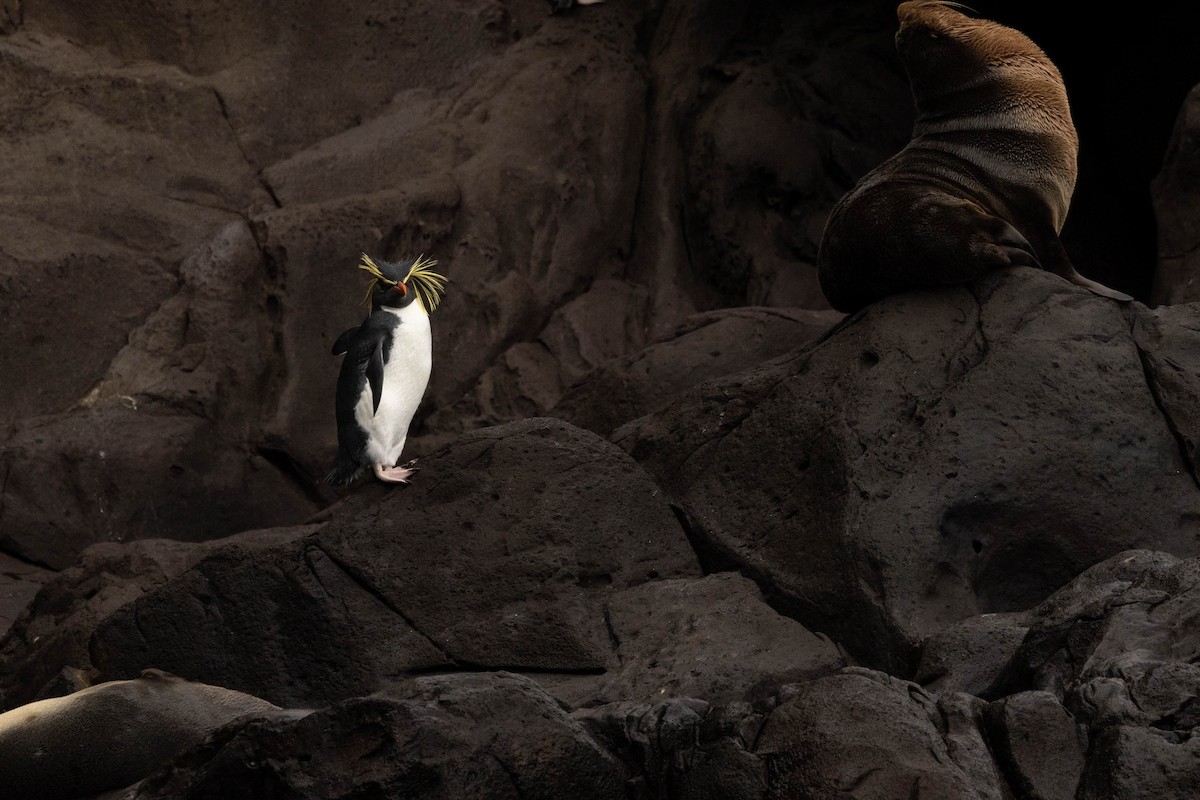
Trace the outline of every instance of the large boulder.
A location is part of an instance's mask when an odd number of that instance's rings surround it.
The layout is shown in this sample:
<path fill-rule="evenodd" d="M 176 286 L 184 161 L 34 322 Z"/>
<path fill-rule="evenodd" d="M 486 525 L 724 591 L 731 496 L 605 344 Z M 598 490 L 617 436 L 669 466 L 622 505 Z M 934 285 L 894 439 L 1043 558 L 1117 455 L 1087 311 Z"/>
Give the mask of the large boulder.
<path fill-rule="evenodd" d="M 241 539 L 232 547 L 214 547 L 150 587 L 121 589 L 125 602 L 89 620 L 88 663 L 104 679 L 129 677 L 149 666 L 261 696 L 281 705 L 311 705 L 369 693 L 399 675 L 428 669 L 478 667 L 598 676 L 616 662 L 605 606 L 615 594 L 650 581 L 699 577 L 699 567 L 683 530 L 661 494 L 636 463 L 602 439 L 556 420 L 538 419 L 467 434 L 437 456 L 424 460 L 414 486 L 393 491 L 378 485 L 347 500 L 320 526 L 281 536 L 269 531 Z M 26 637 L 11 656 L 40 662 L 43 677 L 53 659 L 35 657 L 41 644 Z M 27 630 L 52 624 L 53 608 L 36 608 Z M 78 632 L 63 654 L 79 655 Z M 812 636 L 795 625 L 790 637 Z M 813 638 L 813 659 L 825 645 Z M 777 616 L 762 603 L 757 613 Z"/>
<path fill-rule="evenodd" d="M 840 312 L 746 307 L 705 312 L 688 318 L 672 332 L 630 356 L 612 360 L 584 376 L 560 398 L 549 413 L 606 436 L 622 424 L 671 403 L 676 395 L 703 382 L 738 372 L 812 342 L 842 318 Z"/>
<path fill-rule="evenodd" d="M 1005 668 L 1024 640 L 1030 625 L 1028 612 L 978 614 L 954 623 L 932 635 L 922 643 L 920 659 L 913 680 L 932 692 L 958 691 L 993 700 L 1000 693 Z"/>
<path fill-rule="evenodd" d="M 1057 784 L 1062 788 L 1038 796 L 1103 800 L 1107 798 L 1188 798 L 1200 791 L 1200 769 L 1196 744 L 1200 727 L 1200 669 L 1194 661 L 1200 645 L 1196 613 L 1200 598 L 1200 558 L 1181 560 L 1168 554 L 1149 551 L 1123 552 L 1090 568 L 1031 612 L 1031 629 L 1006 671 L 1010 690 L 1026 687 L 1039 690 L 1015 694 L 1005 700 L 1005 716 L 1021 698 L 1038 698 L 1039 711 L 1031 717 L 1018 741 L 1038 745 L 1026 754 L 1021 774 L 1046 786 Z M 1052 698 L 1064 703 L 1074 719 L 1087 727 L 1086 737 L 1072 745 L 1074 724 L 1068 723 Z M 1083 771 L 1078 796 L 1067 778 Z"/>
<path fill-rule="evenodd" d="M 1200 631 L 1193 617 L 1200 593 L 1200 559 L 1179 560 L 1168 554 L 1149 551 L 1134 551 L 1117 555 L 1092 567 L 1035 608 L 1029 633 L 1007 668 L 1009 688 L 1031 687 L 1053 692 L 1094 727 L 1116 724 L 1134 724 L 1168 730 L 1188 730 L 1200 724 L 1200 710 L 1195 701 L 1200 688 L 1200 670 L 1190 656 L 1200 644 Z"/>
<path fill-rule="evenodd" d="M 0 552 L 0 641 L 4 638 L 17 618 L 30 604 L 43 584 L 52 577 L 53 573 L 22 561 Z"/>
<path fill-rule="evenodd" d="M 768 608 L 755 584 L 737 573 L 722 573 L 701 578 L 649 582 L 614 595 L 606 610 L 619 664 L 590 702 L 635 701 L 660 697 L 694 697 L 713 704 L 746 701 L 779 685 L 834 672 L 846 662 L 834 643 L 805 629 L 802 625 Z"/>
<path fill-rule="evenodd" d="M 678 504 L 706 568 L 738 568 L 757 579 L 769 601 L 816 631 L 826 633 L 875 665 L 911 674 L 920 642 L 951 623 L 980 613 L 1019 611 L 1033 606 L 1084 568 L 1120 550 L 1146 545 L 1182 556 L 1196 554 L 1200 499 L 1190 447 L 1194 385 L 1185 375 L 1198 345 L 1197 306 L 1181 306 L 1152 313 L 1098 298 L 1048 273 L 1022 268 L 997 274 L 970 287 L 892 297 L 854 316 L 814 347 L 690 391 L 670 406 L 617 430 L 612 438 L 645 465 Z"/>
<path fill-rule="evenodd" d="M 796 686 L 793 695 L 771 712 L 757 738 L 754 752 L 768 764 L 769 798 L 834 797 L 845 791 L 862 800 L 901 800 L 930 792 L 931 797 L 968 800 L 1000 800 L 1005 797 L 1005 785 L 992 759 L 982 725 L 984 702 L 963 694 L 949 694 L 939 698 L 927 694 L 914 685 L 873 671 L 849 669 L 840 674 Z"/>
<path fill-rule="evenodd" d="M 1029 797 L 1041 800 L 1075 800 L 1082 776 L 1088 751 L 1087 730 L 1048 692 L 1028 691 L 1018 693 L 993 703 L 987 711 L 990 744 L 1009 782 L 1020 797 Z"/>
<path fill-rule="evenodd" d="M 960 622 L 929 642 L 948 672 L 927 689 L 868 669 L 852 668 L 771 687 L 744 699 L 717 704 L 690 697 L 632 700 L 576 710 L 574 716 L 625 763 L 631 782 L 644 796 L 690 800 L 810 797 L 909 798 L 915 795 L 952 798 L 1039 798 L 1049 800 L 1192 797 L 1200 780 L 1195 745 L 1200 718 L 1196 697 L 1200 687 L 1194 661 L 1200 629 L 1195 622 L 1200 558 L 1183 560 L 1156 551 L 1127 551 L 1095 565 L 1024 614 L 985 615 Z M 998 696 L 992 703 L 954 689 L 956 680 L 984 684 Z M 985 638 L 990 630 L 1004 645 L 963 651 L 961 644 Z M 1022 643 L 1011 644 L 1015 630 L 1029 631 Z"/>
<path fill-rule="evenodd" d="M 108 542 L 93 545 L 82 553 L 78 564 L 61 572 L 38 576 L 40 586 L 21 608 L 11 629 L 0 640 L 0 709 L 7 709 L 37 699 L 65 693 L 80 682 L 75 678 L 82 673 L 85 684 L 94 678 L 88 643 L 98 624 L 135 599 L 168 583 L 214 552 L 221 552 L 234 559 L 250 557 L 256 549 L 274 546 L 313 533 L 312 525 L 259 531 L 249 531 L 222 539 L 199 543 L 152 539 L 124 543 Z"/>
<path fill-rule="evenodd" d="M 223 115 L 219 98 L 202 80 L 142 63 L 128 64 L 63 38 L 21 32 L 0 38 L 1 116 L 22 123 L 4 128 L 1 161 L 5 175 L 3 216 L 6 235 L 0 262 L 0 334 L 7 346 L 0 352 L 0 370 L 8 377 L 0 388 L 0 405 L 6 418 L 55 414 L 84 399 L 103 376 L 129 335 L 179 290 L 181 259 L 216 232 L 241 219 L 241 212 L 253 199 L 265 196 Z M 40 16 L 40 10 L 25 9 L 28 25 Z"/>

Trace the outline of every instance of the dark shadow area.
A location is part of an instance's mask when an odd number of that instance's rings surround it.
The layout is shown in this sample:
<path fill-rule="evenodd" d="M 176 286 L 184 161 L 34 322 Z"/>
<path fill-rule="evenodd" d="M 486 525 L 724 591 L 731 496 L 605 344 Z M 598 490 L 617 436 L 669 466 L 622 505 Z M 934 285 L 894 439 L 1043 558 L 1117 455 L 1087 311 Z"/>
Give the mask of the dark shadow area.
<path fill-rule="evenodd" d="M 1064 76 L 1080 141 L 1079 179 L 1063 235 L 1064 243 L 1080 273 L 1145 300 L 1150 292 L 1156 261 L 1156 223 L 1151 203 L 1150 184 L 1159 171 L 1175 119 L 1187 92 L 1200 81 L 1200 49 L 1196 45 L 1196 31 L 1200 29 L 1200 6 L 1158 3 L 1139 14 L 1105 14 L 1073 6 L 1061 8 L 1033 2 L 1001 2 L 997 0 L 970 4 L 982 15 L 1023 31 L 1046 51 Z"/>

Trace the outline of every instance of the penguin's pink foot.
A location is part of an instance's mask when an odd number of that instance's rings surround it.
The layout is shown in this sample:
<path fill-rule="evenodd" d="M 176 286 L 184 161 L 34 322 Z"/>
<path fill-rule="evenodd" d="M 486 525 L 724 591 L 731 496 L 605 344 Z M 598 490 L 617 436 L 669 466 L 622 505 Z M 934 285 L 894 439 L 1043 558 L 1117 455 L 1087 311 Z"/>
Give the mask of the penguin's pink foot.
<path fill-rule="evenodd" d="M 409 484 L 409 479 L 415 471 L 407 466 L 400 466 L 386 467 L 381 464 L 374 465 L 374 472 L 377 478 L 381 481 L 390 483 Z"/>

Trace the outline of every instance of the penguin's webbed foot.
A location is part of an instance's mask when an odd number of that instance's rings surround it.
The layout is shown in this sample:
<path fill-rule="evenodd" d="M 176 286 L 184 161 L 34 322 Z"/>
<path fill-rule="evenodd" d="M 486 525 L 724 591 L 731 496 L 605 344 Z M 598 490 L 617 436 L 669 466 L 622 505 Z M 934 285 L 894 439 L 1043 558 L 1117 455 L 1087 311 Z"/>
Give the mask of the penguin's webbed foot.
<path fill-rule="evenodd" d="M 381 464 L 374 465 L 374 472 L 377 478 L 381 481 L 389 483 L 410 484 L 409 478 L 414 474 L 416 470 L 410 467 L 413 462 L 409 462 L 409 465 L 386 467 Z"/>

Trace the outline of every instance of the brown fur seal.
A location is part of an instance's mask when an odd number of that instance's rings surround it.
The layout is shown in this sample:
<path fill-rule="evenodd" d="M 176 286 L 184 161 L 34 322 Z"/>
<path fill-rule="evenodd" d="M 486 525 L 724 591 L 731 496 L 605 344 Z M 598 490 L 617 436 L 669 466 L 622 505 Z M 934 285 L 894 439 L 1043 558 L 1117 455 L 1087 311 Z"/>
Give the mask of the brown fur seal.
<path fill-rule="evenodd" d="M 259 698 L 231 690 L 190 681 L 156 670 L 145 670 L 139 679 L 103 683 L 66 696 L 34 702 L 0 714 L 0 796 L 8 800 L 67 800 L 128 786 L 142 779 L 186 749 L 199 743 L 213 730 L 243 716 L 296 715 Z"/>
<path fill-rule="evenodd" d="M 912 87 L 917 113 L 912 138 L 903 150 L 864 176 L 833 208 L 824 231 L 818 257 L 819 279 L 828 301 L 838 310 L 850 312 L 897 292 L 966 283 L 997 269 L 1015 266 L 1038 266 L 1101 295 L 1127 301 L 1133 298 L 1077 274 L 1058 239 L 1076 182 L 1078 141 L 1061 75 L 1049 58 L 1026 35 L 992 21 L 968 17 L 941 0 L 915 0 L 899 4 L 896 43 Z"/>

